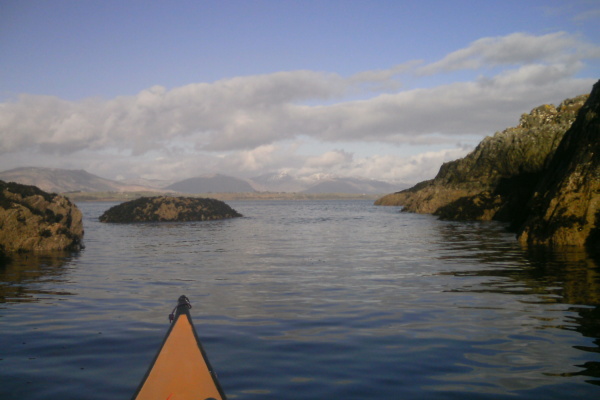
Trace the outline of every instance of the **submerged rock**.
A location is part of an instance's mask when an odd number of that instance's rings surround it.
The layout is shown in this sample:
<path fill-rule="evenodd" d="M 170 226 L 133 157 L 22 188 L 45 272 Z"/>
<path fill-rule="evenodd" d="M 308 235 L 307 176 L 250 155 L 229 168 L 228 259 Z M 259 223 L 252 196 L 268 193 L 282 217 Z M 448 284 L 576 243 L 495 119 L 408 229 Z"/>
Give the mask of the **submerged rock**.
<path fill-rule="evenodd" d="M 144 197 L 117 205 L 104 212 L 100 218 L 100 222 L 130 223 L 135 222 L 157 222 L 180 221 L 202 221 L 241 217 L 242 215 L 220 200 L 204 198 L 159 196 L 161 197 Z"/>
<path fill-rule="evenodd" d="M 82 215 L 79 209 L 64 196 L 45 192 L 35 186 L 23 185 L 11 182 L 0 181 L 0 253 L 60 250 L 79 250 L 82 246 L 83 231 Z"/>

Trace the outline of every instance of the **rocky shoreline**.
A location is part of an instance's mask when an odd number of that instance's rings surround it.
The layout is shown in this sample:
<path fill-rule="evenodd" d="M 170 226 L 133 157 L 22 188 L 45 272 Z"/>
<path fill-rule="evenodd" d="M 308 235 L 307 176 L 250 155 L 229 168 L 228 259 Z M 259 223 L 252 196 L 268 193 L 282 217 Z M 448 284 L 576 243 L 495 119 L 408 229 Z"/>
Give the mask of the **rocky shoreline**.
<path fill-rule="evenodd" d="M 374 204 L 404 206 L 403 211 L 434 214 L 444 219 L 457 220 L 495 220 L 509 222 L 522 243 L 533 245 L 542 244 L 556 246 L 568 245 L 583 246 L 596 252 L 600 246 L 598 230 L 600 226 L 600 172 L 599 168 L 600 150 L 599 146 L 600 80 L 594 87 L 590 95 L 584 95 L 563 101 L 558 107 L 543 105 L 522 116 L 518 126 L 507 129 L 483 140 L 474 151 L 462 159 L 444 164 L 435 178 L 418 184 L 412 188 L 385 196 L 377 200 Z"/>
<path fill-rule="evenodd" d="M 11 182 L 0 181 L 0 253 L 5 255 L 15 252 L 30 252 L 64 250 L 78 250 L 83 247 L 82 240 L 84 234 L 81 211 L 64 196 L 45 192 L 35 186 L 23 185 Z"/>

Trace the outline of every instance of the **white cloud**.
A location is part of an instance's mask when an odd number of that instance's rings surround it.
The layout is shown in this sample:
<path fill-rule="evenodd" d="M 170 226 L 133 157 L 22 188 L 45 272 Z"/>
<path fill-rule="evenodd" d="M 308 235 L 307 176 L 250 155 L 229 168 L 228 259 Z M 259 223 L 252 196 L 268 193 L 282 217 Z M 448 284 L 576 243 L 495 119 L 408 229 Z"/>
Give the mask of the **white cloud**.
<path fill-rule="evenodd" d="M 442 59 L 419 69 L 420 74 L 426 75 L 457 70 L 486 68 L 499 66 L 532 64 L 537 63 L 562 64 L 569 64 L 573 62 L 577 62 L 583 58 L 596 58 L 600 56 L 598 47 L 584 42 L 575 36 L 562 32 L 558 32 L 539 36 L 523 33 L 515 33 L 501 37 L 486 37 L 473 42 L 470 46 L 451 53 Z"/>
<path fill-rule="evenodd" d="M 49 160 L 56 155 L 68 155 L 68 163 L 104 171 L 124 176 L 128 173 L 155 177 L 190 176 L 219 171 L 248 175 L 288 167 L 306 174 L 325 169 L 336 173 L 405 181 L 410 176 L 430 176 L 444 158 L 461 153 L 460 149 L 431 152 L 409 159 L 379 154 L 359 157 L 344 149 L 344 143 L 385 143 L 395 147 L 417 144 L 450 147 L 466 134 L 478 138 L 516 124 L 521 113 L 541 104 L 588 92 L 595 80 L 575 77 L 586 60 L 600 55 L 600 49 L 562 32 L 539 36 L 519 33 L 497 38 L 484 38 L 429 65 L 413 61 L 382 70 L 364 71 L 347 78 L 331 73 L 308 71 L 292 71 L 220 80 L 212 83 L 195 83 L 171 89 L 156 85 L 133 96 L 77 101 L 67 101 L 51 96 L 23 95 L 0 106 L 0 167 L 25 157 Z M 476 79 L 412 90 L 399 90 L 401 78 L 414 74 L 433 74 L 460 69 L 475 69 L 481 73 Z M 330 150 L 308 155 L 299 155 L 297 140 L 304 137 L 331 145 Z M 361 93 L 362 100 L 348 100 Z"/>
<path fill-rule="evenodd" d="M 348 165 L 344 173 L 345 176 L 354 176 L 400 183 L 416 183 L 420 181 L 433 178 L 437 173 L 442 163 L 454 160 L 465 156 L 472 148 L 460 148 L 446 149 L 422 153 L 409 157 L 399 157 L 393 154 L 379 155 L 355 159 L 351 165 Z"/>
<path fill-rule="evenodd" d="M 587 21 L 598 21 L 600 18 L 600 8 L 595 8 L 597 9 L 592 9 L 584 11 L 574 16 L 573 19 L 575 22 L 579 22 L 579 23 Z"/>
<path fill-rule="evenodd" d="M 321 168 L 333 168 L 337 166 L 346 164 L 351 163 L 353 158 L 352 154 L 346 152 L 342 150 L 333 150 L 320 155 L 315 157 L 309 157 L 305 164 L 307 167 L 323 169 Z"/>

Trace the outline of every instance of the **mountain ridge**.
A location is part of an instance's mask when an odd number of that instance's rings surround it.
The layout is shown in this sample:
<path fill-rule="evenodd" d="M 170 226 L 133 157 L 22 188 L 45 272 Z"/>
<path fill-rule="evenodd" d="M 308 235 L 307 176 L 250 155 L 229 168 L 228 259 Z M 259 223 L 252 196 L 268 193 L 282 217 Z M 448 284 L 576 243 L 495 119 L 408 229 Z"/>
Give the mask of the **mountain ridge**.
<path fill-rule="evenodd" d="M 345 178 L 326 175 L 303 177 L 296 177 L 286 172 L 267 174 L 248 179 L 243 179 L 221 174 L 204 175 L 171 182 L 136 179 L 121 182 L 100 177 L 83 170 L 37 167 L 20 167 L 0 172 L 0 180 L 36 186 L 43 190 L 51 193 L 96 192 L 176 192 L 192 194 L 213 193 L 253 193 L 260 192 L 314 194 L 334 193 L 379 195 L 408 186 L 370 179 L 358 178 Z"/>
<path fill-rule="evenodd" d="M 32 167 L 20 167 L 5 171 L 0 172 L 0 180 L 35 186 L 49 193 L 88 192 L 110 191 L 121 192 L 155 190 L 155 188 L 137 185 L 130 185 L 121 183 L 100 177 L 83 170 L 77 170 L 54 168 Z"/>
<path fill-rule="evenodd" d="M 194 177 L 175 182 L 165 188 L 182 193 L 192 194 L 203 193 L 242 193 L 255 192 L 255 190 L 247 181 L 237 178 L 220 174 L 212 174 L 209 175 Z"/>

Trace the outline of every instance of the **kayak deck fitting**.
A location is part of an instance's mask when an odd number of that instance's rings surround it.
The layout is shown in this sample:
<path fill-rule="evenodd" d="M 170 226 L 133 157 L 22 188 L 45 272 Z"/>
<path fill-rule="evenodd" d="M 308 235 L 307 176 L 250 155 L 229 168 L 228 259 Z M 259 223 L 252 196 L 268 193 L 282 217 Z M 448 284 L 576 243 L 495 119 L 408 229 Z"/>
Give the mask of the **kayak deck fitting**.
<path fill-rule="evenodd" d="M 178 400 L 192 399 L 197 400 L 226 400 L 226 397 L 211 366 L 193 325 L 189 311 L 191 304 L 186 296 L 180 296 L 173 313 L 169 316 L 172 323 L 156 356 L 132 399 L 137 400 L 151 399 Z"/>

